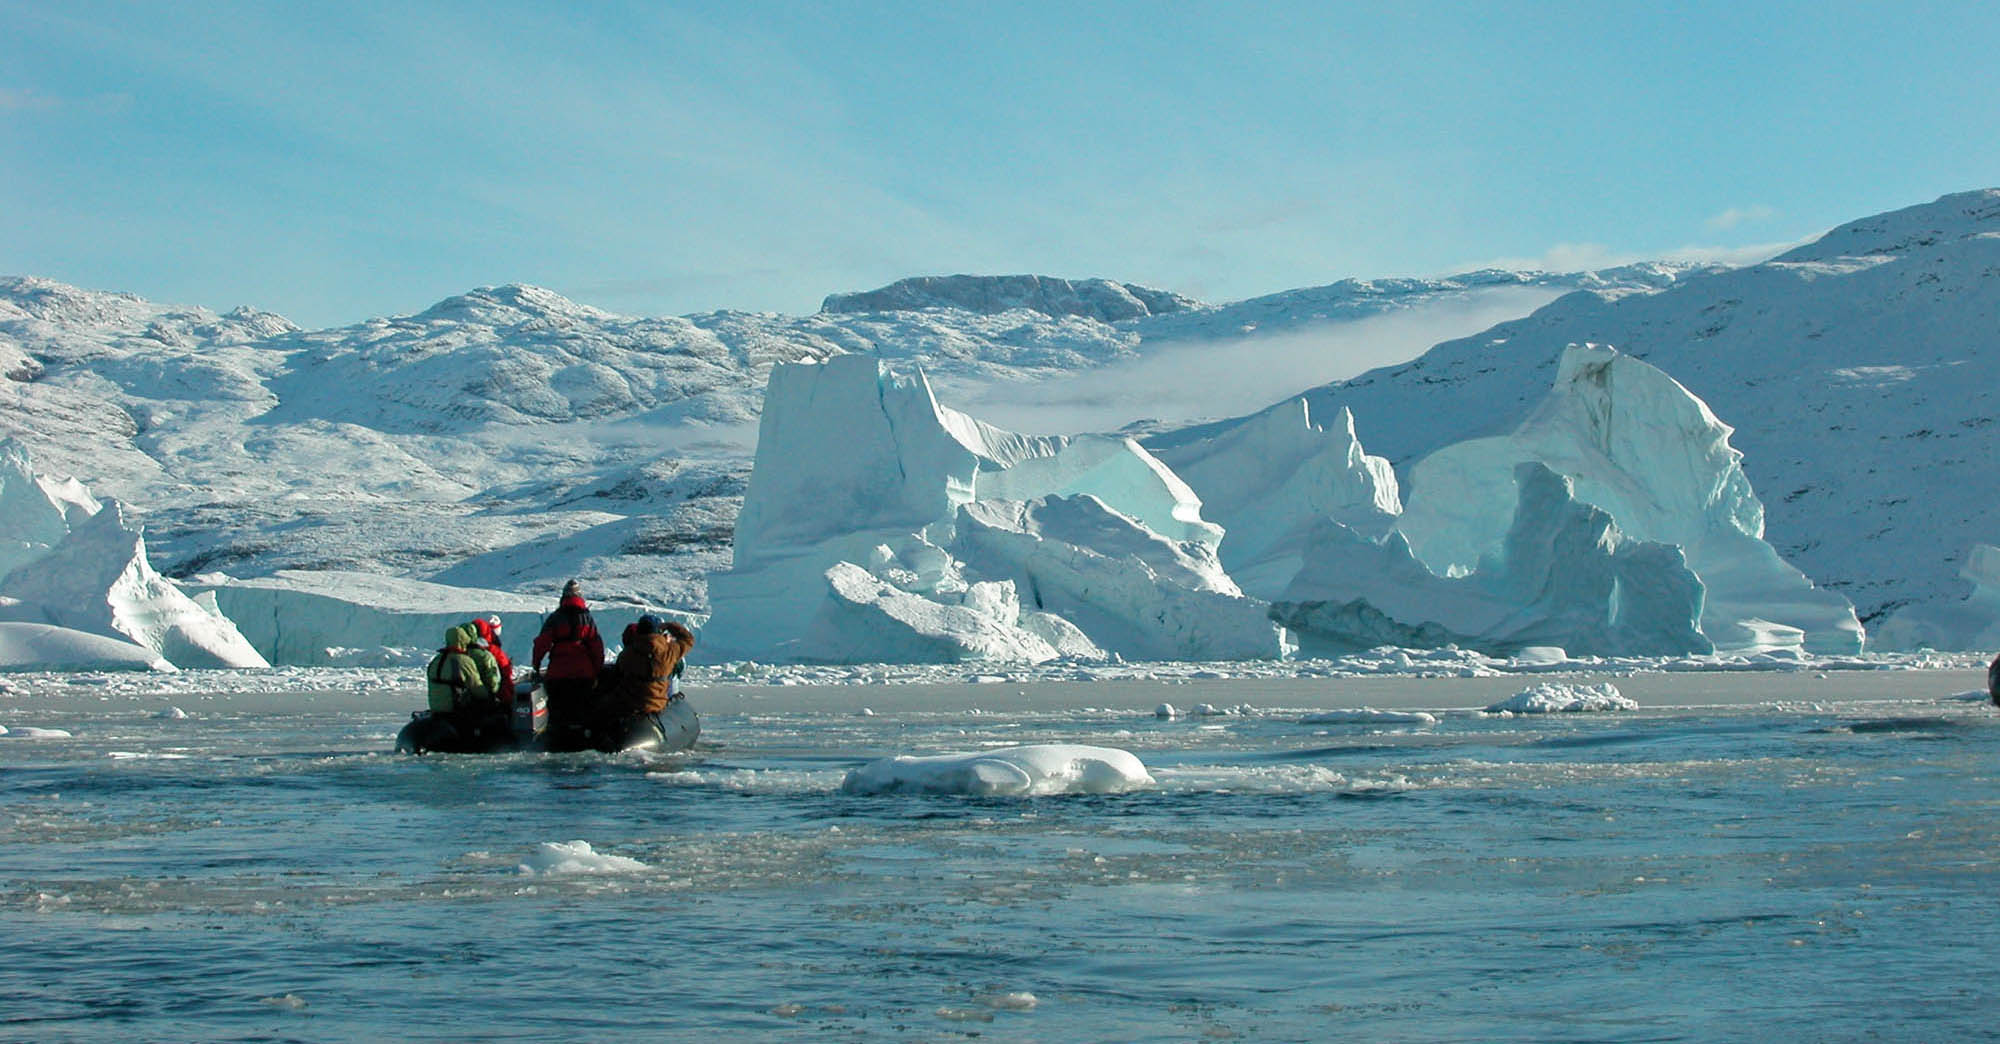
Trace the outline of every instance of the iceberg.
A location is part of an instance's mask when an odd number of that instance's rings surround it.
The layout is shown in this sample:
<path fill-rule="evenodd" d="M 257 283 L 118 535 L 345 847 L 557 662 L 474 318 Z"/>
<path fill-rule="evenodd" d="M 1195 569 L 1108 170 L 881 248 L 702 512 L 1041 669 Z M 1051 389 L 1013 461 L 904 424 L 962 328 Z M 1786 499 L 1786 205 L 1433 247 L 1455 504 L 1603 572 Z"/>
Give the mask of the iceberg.
<path fill-rule="evenodd" d="M 0 671 L 73 671 L 142 670 L 173 672 L 177 669 L 157 652 L 134 642 L 42 623 L 0 622 Z"/>
<path fill-rule="evenodd" d="M 981 473 L 976 490 L 978 500 L 1022 501 L 1039 497 L 1092 496 L 1103 502 L 1122 506 L 1131 519 L 1151 532 L 1171 540 L 1217 546 L 1224 536 L 1223 528 L 1203 519 L 1203 501 L 1181 477 L 1131 438 L 1085 435 L 1065 441 L 1050 455 L 1025 458 L 1004 469 Z"/>
<path fill-rule="evenodd" d="M 1330 520 L 1370 538 L 1385 533 L 1402 511 L 1396 476 L 1388 460 L 1365 453 L 1356 434 L 1353 414 L 1342 406 L 1327 427 L 1314 424 L 1307 401 L 1298 398 L 1205 439 L 1158 450 L 1160 459 L 1196 492 L 1206 517 L 1228 533 L 1219 548 L 1222 565 L 1247 594 L 1267 600 L 1277 599 L 1302 566 L 1305 549 L 1321 523 Z"/>
<path fill-rule="evenodd" d="M 1030 457 L 1053 456 L 1064 440 L 1015 435 L 940 406 L 923 374 L 902 375 L 870 356 L 843 354 L 823 363 L 774 366 L 766 394 L 755 463 L 736 529 L 736 563 L 739 568 L 793 555 L 802 547 L 865 530 L 916 531 L 950 519 L 957 506 L 970 502 L 981 468 L 999 470 Z"/>
<path fill-rule="evenodd" d="M 100 502 L 80 480 L 37 473 L 25 448 L 12 439 L 0 441 L 0 573 L 0 622 L 10 632 L 0 644 L 0 664 L 23 670 L 30 664 L 99 665 L 114 668 L 269 667 L 227 617 L 199 604 L 151 566 L 142 532 L 116 500 Z"/>
<path fill-rule="evenodd" d="M 1871 630 L 1903 607 L 1964 599 L 1963 552 L 1975 543 L 1993 543 L 1991 463 L 2000 452 L 1992 390 L 2000 381 L 2000 355 L 1989 350 L 2000 298 L 2000 189 L 1985 188 L 1846 223 L 1814 241 L 1754 266 L 1695 274 L 1656 291 L 1597 287 L 1566 295 L 1525 318 L 1437 345 L 1421 356 L 1308 392 L 1316 409 L 1335 401 L 1353 407 L 1374 450 L 1397 464 L 1408 488 L 1422 485 L 1406 468 L 1426 454 L 1458 441 L 1512 431 L 1545 396 L 1568 344 L 1590 341 L 1608 343 L 1671 374 L 1735 427 L 1729 442 L 1745 454 L 1743 466 L 1765 503 L 1765 541 L 1821 586 L 1849 598 Z"/>
<path fill-rule="evenodd" d="M 1859 653 L 1864 633 L 1851 605 L 1839 594 L 1818 588 L 1764 541 L 1764 510 L 1729 439 L 1732 431 L 1697 397 L 1657 368 L 1604 345 L 1572 345 L 1562 356 L 1553 390 L 1511 434 L 1458 442 L 1419 460 L 1411 474 L 1412 495 L 1396 526 L 1415 556 L 1437 574 L 1452 575 L 1479 568 L 1481 558 L 1499 551 L 1511 528 L 1517 465 L 1538 461 L 1571 480 L 1577 499 L 1606 511 L 1628 538 L 1679 546 L 1705 591 L 1700 629 L 1720 650 L 1742 652 L 1788 648 L 1832 656 Z"/>
<path fill-rule="evenodd" d="M 1245 597 L 1223 570 L 1210 543 L 1170 540 L 1088 494 L 1041 497 L 1031 501 L 983 501 L 961 508 L 954 549 L 975 571 L 1009 578 L 1031 606 L 1073 623 L 1095 643 L 1126 658 L 1243 660 L 1281 657 L 1286 651 L 1284 636 L 1270 622 L 1266 603 Z"/>
<path fill-rule="evenodd" d="M 20 441 L 0 438 L 0 521 L 0 577 L 44 553 L 66 537 L 72 525 L 99 512 L 101 505 L 76 479 L 35 473 L 30 455 Z"/>
<path fill-rule="evenodd" d="M 736 533 L 734 566 L 711 580 L 712 616 L 703 638 L 713 656 L 815 662 L 1042 661 L 1059 657 L 1273 657 L 1284 653 L 1282 632 L 1265 618 L 1264 603 L 1244 597 L 1214 557 L 1224 531 L 1201 517 L 1201 500 L 1172 471 L 1128 437 L 1033 437 L 999 429 L 939 404 L 923 373 L 901 374 L 872 356 L 849 355 L 773 368 L 757 450 Z"/>
<path fill-rule="evenodd" d="M 1272 610 L 1273 618 L 1292 630 L 1305 654 L 1336 656 L 1385 645 L 1424 649 L 1455 645 L 1498 656 L 1547 645 L 1603 656 L 1664 656 L 1712 652 L 1713 646 L 1698 627 L 1704 589 L 1676 546 L 1627 538 L 1607 512 L 1576 500 L 1569 480 L 1537 462 L 1518 464 L 1511 524 L 1499 548 L 1481 558 L 1476 571 L 1441 577 L 1418 558 L 1399 529 L 1375 541 L 1329 521 L 1307 549 L 1304 566 Z"/>
<path fill-rule="evenodd" d="M 977 660 L 1043 662 L 1060 656 L 1053 644 L 1019 625 L 1019 605 L 1012 585 L 990 583 L 967 586 L 967 598 L 957 604 L 904 591 L 853 563 L 839 562 L 825 571 L 829 593 L 809 633 L 802 659 L 839 663 L 872 662 L 958 662 Z"/>
<path fill-rule="evenodd" d="M 268 661 L 253 648 L 227 616 L 206 609 L 151 566 L 139 527 L 125 519 L 123 506 L 112 500 L 94 515 L 87 516 L 46 553 L 12 570 L 0 583 L 0 593 L 14 602 L 0 609 L 0 619 L 44 624 L 98 635 L 123 638 L 154 651 L 176 666 L 218 668 L 269 667 Z"/>

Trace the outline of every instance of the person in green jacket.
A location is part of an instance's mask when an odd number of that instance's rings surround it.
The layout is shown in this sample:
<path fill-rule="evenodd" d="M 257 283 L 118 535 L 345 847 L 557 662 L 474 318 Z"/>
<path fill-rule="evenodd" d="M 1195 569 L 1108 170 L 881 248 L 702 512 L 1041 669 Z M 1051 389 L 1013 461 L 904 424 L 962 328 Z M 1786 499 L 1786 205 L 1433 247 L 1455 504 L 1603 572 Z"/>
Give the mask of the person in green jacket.
<path fill-rule="evenodd" d="M 511 737 L 510 707 L 500 699 L 502 678 L 498 663 L 490 651 L 481 646 L 475 629 L 468 624 L 451 627 L 445 632 L 444 645 L 426 668 L 428 703 L 433 715 L 448 720 L 464 740 L 497 744 Z"/>

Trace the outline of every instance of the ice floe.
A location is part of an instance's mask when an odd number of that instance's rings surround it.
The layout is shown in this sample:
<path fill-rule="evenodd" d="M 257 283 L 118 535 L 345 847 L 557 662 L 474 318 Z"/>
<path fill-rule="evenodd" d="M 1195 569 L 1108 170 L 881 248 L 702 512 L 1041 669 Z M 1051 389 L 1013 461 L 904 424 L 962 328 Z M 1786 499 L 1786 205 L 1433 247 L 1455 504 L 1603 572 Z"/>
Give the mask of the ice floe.
<path fill-rule="evenodd" d="M 1608 682 L 1597 684 L 1545 683 L 1534 686 L 1485 708 L 1486 713 L 1539 714 L 1637 710 L 1639 705 L 1636 701 L 1622 695 L 1614 685 Z"/>
<path fill-rule="evenodd" d="M 917 793 L 980 796 L 1022 796 L 1073 793 L 1115 793 L 1152 785 L 1155 781 L 1135 754 L 1116 748 L 1066 744 L 1033 744 L 977 752 L 919 756 L 899 756 L 876 760 L 848 773 L 841 790 L 856 794 Z"/>
<path fill-rule="evenodd" d="M 1301 724 L 1394 724 L 1435 725 L 1438 720 L 1437 716 L 1427 712 L 1382 710 L 1371 708 L 1323 710 L 1300 718 Z"/>
<path fill-rule="evenodd" d="M 72 733 L 67 730 L 59 728 L 24 726 L 14 726 L 10 728 L 0 728 L 0 737 L 17 740 L 73 739 Z"/>
<path fill-rule="evenodd" d="M 651 869 L 649 865 L 633 858 L 596 852 L 587 841 L 576 840 L 567 842 L 540 842 L 525 856 L 518 868 L 520 873 L 528 875 L 604 874 L 641 872 Z"/>

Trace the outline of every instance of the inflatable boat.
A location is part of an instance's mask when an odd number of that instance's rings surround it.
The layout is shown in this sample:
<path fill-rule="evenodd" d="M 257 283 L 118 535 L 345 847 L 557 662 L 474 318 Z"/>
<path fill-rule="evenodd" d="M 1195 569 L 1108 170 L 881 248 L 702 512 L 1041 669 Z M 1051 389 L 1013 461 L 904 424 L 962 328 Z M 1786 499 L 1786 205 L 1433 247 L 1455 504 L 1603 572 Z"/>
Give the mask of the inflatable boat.
<path fill-rule="evenodd" d="M 561 725 L 543 731 L 533 749 L 554 753 L 593 750 L 608 753 L 635 751 L 662 753 L 686 750 L 693 746 L 700 733 L 699 716 L 686 699 L 677 696 L 659 713 L 625 719 L 606 731 L 583 727 L 565 727 Z"/>
<path fill-rule="evenodd" d="M 504 721 L 498 716 L 472 725 L 428 710 L 415 712 L 396 737 L 395 751 L 414 754 L 437 753 L 574 752 L 592 750 L 610 753 L 633 751 L 661 753 L 690 749 L 700 734 L 700 719 L 694 708 L 677 692 L 661 713 L 626 719 L 610 731 L 580 727 L 551 726 L 546 697 L 539 684 L 519 682 L 512 715 Z"/>

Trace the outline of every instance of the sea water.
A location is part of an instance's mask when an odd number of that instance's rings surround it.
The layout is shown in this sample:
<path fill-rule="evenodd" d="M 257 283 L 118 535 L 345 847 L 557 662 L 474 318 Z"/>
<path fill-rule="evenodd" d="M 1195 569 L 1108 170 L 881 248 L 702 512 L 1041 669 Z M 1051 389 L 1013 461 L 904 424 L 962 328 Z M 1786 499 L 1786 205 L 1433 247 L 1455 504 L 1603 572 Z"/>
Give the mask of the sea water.
<path fill-rule="evenodd" d="M 1527 687 L 1524 679 L 1140 679 L 1101 683 L 694 687 L 705 730 L 697 750 L 671 756 L 395 756 L 390 741 L 420 694 L 401 677 L 15 678 L 0 695 L 0 963 L 0 1037 L 12 1040 L 914 1039 L 1087 1040 L 1940 1040 L 1990 1035 L 2000 937 L 2000 719 L 1964 670 L 1602 676 L 1639 709 L 1586 714 L 1492 715 L 1479 710 Z M 871 759 L 1037 743 L 1082 743 L 1133 751 L 1156 782 L 1128 793 L 1009 798 L 843 792 L 845 774 Z M 1307 723 L 1316 712 L 1370 707 L 1415 713 Z"/>

